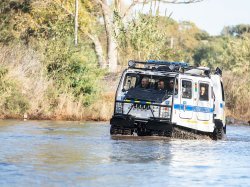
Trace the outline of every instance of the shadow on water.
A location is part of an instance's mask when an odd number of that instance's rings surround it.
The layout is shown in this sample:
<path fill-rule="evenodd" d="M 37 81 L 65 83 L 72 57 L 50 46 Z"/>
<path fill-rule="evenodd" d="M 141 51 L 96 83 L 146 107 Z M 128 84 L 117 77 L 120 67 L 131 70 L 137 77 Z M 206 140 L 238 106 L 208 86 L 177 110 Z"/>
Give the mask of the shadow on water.
<path fill-rule="evenodd" d="M 120 135 L 112 135 L 111 138 L 113 140 L 124 140 L 139 141 L 155 141 L 153 140 L 158 141 L 169 141 L 172 139 L 168 137 L 154 136 L 135 136 L 131 135 L 133 136 L 122 135 L 124 136 Z"/>
<path fill-rule="evenodd" d="M 112 146 L 112 150 L 110 156 L 111 161 L 114 162 L 140 163 L 161 162 L 170 162 L 171 158 L 171 153 L 170 149 L 171 145 L 169 142 L 171 141 L 170 138 L 164 137 L 144 136 L 146 137 L 132 136 L 111 136 L 112 141 L 113 139 Z"/>

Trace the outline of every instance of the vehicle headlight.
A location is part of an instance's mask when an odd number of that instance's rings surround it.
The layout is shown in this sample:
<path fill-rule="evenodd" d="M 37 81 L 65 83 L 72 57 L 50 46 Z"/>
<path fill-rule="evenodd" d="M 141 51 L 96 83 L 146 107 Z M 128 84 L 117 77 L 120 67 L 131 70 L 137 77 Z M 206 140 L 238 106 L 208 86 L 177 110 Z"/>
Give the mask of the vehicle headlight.
<path fill-rule="evenodd" d="M 160 117 L 163 118 L 169 118 L 170 116 L 170 108 L 168 107 L 161 107 Z"/>
<path fill-rule="evenodd" d="M 118 102 L 116 102 L 115 113 L 122 113 L 122 103 Z"/>

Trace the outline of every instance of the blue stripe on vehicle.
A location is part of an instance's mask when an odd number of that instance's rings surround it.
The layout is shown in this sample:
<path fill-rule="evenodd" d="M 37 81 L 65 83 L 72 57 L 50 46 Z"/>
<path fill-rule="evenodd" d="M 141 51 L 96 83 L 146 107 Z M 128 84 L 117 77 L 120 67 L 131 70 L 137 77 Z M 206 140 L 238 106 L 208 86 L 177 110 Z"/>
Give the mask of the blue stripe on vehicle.
<path fill-rule="evenodd" d="M 220 103 L 220 108 L 223 108 L 223 103 Z"/>
<path fill-rule="evenodd" d="M 174 109 L 179 110 L 184 110 L 184 106 L 185 107 L 185 111 L 201 112 L 204 113 L 213 113 L 213 108 L 205 107 L 196 106 L 188 105 L 179 104 L 175 104 L 174 107 Z"/>

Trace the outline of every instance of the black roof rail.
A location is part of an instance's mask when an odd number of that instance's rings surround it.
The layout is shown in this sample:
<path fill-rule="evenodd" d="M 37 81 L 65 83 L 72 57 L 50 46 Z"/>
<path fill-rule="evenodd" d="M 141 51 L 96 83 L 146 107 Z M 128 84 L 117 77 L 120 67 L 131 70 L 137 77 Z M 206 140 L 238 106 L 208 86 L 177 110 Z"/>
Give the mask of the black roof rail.
<path fill-rule="evenodd" d="M 157 60 L 149 60 L 144 62 L 140 61 L 138 61 L 130 60 L 128 63 L 129 68 L 137 69 L 150 70 L 158 71 L 175 72 L 180 72 L 181 69 L 188 69 L 189 66 L 188 63 L 184 62 L 173 62 Z M 139 67 L 139 65 L 143 65 L 143 67 Z"/>
<path fill-rule="evenodd" d="M 191 70 L 191 71 L 196 69 L 202 71 L 202 74 L 192 74 L 194 75 L 201 76 L 205 76 L 210 77 L 211 73 L 211 69 L 207 67 L 202 67 L 190 66 L 188 63 L 184 62 L 175 62 L 159 60 L 138 61 L 133 60 L 129 60 L 128 63 L 128 68 L 135 69 L 148 70 L 164 72 L 169 72 L 186 73 L 186 71 Z M 218 74 L 218 75 L 222 76 L 222 71 L 221 69 L 217 67 L 214 74 Z"/>

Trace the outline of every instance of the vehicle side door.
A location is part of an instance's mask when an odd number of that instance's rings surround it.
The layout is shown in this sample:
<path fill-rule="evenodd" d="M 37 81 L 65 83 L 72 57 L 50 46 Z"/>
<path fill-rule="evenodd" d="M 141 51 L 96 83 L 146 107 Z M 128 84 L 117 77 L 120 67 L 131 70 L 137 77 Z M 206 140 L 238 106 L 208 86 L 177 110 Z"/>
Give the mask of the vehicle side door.
<path fill-rule="evenodd" d="M 191 119 L 193 116 L 193 110 L 194 106 L 193 97 L 193 81 L 191 79 L 181 78 L 181 83 L 180 103 L 180 112 L 179 114 L 180 118 L 187 119 Z"/>
<path fill-rule="evenodd" d="M 198 98 L 197 105 L 195 110 L 197 113 L 197 119 L 203 121 L 210 121 L 208 120 L 212 119 L 213 111 L 213 102 L 214 102 L 212 98 L 212 88 L 210 83 L 208 82 L 199 81 L 198 84 L 198 88 L 199 93 L 198 94 Z"/>

